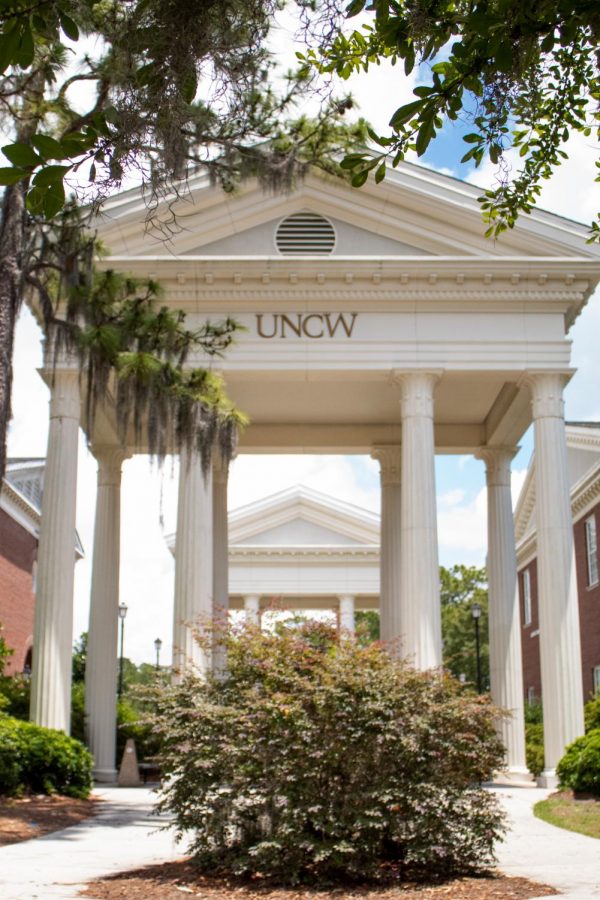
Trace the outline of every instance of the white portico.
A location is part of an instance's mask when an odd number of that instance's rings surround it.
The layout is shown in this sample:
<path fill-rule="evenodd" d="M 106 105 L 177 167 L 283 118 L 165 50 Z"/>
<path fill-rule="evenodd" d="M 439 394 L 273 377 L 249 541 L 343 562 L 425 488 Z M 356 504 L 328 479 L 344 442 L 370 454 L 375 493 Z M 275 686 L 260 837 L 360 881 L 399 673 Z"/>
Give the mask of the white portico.
<path fill-rule="evenodd" d="M 331 610 L 337 612 L 340 628 L 353 633 L 355 611 L 379 608 L 380 557 L 379 546 L 380 535 L 379 516 L 304 487 L 297 487 L 268 496 L 229 513 L 229 586 L 228 609 L 244 610 L 248 621 L 258 625 L 262 611 L 274 609 L 306 611 Z M 167 544 L 176 557 L 177 534 L 167 536 Z"/>
<path fill-rule="evenodd" d="M 483 458 L 487 471 L 492 695 L 515 715 L 502 725 L 508 768 L 517 774 L 525 769 L 515 551 L 510 495 L 510 461 L 525 430 L 535 422 L 538 510 L 547 527 L 539 529 L 540 603 L 545 605 L 542 671 L 558 701 L 545 710 L 547 779 L 551 781 L 561 748 L 581 732 L 581 679 L 572 645 L 578 634 L 566 471 L 562 391 L 571 374 L 568 330 L 600 277 L 599 253 L 585 244 L 585 228 L 544 212 L 534 212 L 496 242 L 484 239 L 476 188 L 406 163 L 379 186 L 370 183 L 358 192 L 341 181 L 312 173 L 289 194 L 268 195 L 253 181 L 228 196 L 202 176 L 191 177 L 189 196 L 171 203 L 164 218 L 176 211 L 180 228 L 169 245 L 153 239 L 144 226 L 144 206 L 138 191 L 127 192 L 108 203 L 98 233 L 112 254 L 101 264 L 163 283 L 165 302 L 186 312 L 190 324 L 232 315 L 246 328 L 220 365 L 233 400 L 252 420 L 238 448 L 241 453 L 299 452 L 372 454 L 381 467 L 381 606 L 383 635 L 391 652 L 412 656 L 420 668 L 440 666 L 441 654 L 434 453 L 471 453 Z M 38 646 L 52 624 L 54 639 L 40 657 L 33 685 L 38 721 L 66 728 L 65 701 L 49 686 L 66 677 L 65 649 L 58 636 L 67 630 L 72 588 L 66 573 L 68 536 L 74 530 L 75 434 L 79 417 L 78 383 L 68 367 L 56 373 L 48 454 L 48 529 L 40 545 Z M 227 601 L 226 471 L 220 466 L 204 481 L 196 458 L 182 464 L 178 521 L 174 621 L 179 623 L 221 613 Z M 98 418 L 93 443 L 98 449 L 100 472 L 96 554 L 102 568 L 118 566 L 118 464 L 115 419 L 109 407 Z M 116 653 L 112 624 L 118 603 L 117 584 L 93 581 L 94 633 L 89 636 L 105 659 Z M 89 708 L 91 730 L 103 731 L 114 696 L 113 681 L 98 674 L 96 698 Z M 179 662 L 196 653 L 180 630 L 173 641 L 185 649 Z M 131 436 L 126 453 L 145 452 Z M 108 772 L 115 759 L 98 763 L 98 768 Z"/>

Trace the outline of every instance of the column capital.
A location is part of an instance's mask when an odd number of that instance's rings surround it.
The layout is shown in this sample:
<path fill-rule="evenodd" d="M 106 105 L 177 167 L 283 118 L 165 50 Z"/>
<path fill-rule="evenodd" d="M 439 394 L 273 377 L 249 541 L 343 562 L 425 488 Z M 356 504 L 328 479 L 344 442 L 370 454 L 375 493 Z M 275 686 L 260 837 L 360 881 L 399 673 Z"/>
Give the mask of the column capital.
<path fill-rule="evenodd" d="M 81 409 L 80 394 L 80 381 L 79 372 L 75 370 L 55 370 L 48 373 L 51 393 L 50 400 L 50 419 L 57 418 L 70 418 L 79 422 Z"/>
<path fill-rule="evenodd" d="M 338 595 L 338 600 L 340 603 L 349 602 L 354 602 L 355 600 L 355 595 L 350 593 L 343 593 Z"/>
<path fill-rule="evenodd" d="M 508 447 L 502 446 L 494 447 L 482 446 L 475 453 L 475 458 L 484 461 L 486 469 L 486 480 L 488 486 L 505 486 L 510 487 L 511 481 L 511 462 L 518 451 L 519 447 Z"/>
<path fill-rule="evenodd" d="M 123 448 L 117 445 L 111 445 L 93 444 L 91 448 L 92 453 L 98 464 L 98 485 L 109 484 L 115 484 L 119 482 L 121 475 L 121 468 L 124 461 L 133 455 Z"/>
<path fill-rule="evenodd" d="M 435 386 L 443 374 L 443 370 L 418 370 L 408 371 L 396 369 L 390 372 L 390 383 L 400 388 L 402 418 L 417 416 L 423 416 L 433 419 L 433 394 Z"/>
<path fill-rule="evenodd" d="M 563 392 L 564 388 L 574 373 L 573 369 L 559 371 L 537 371 L 533 370 L 525 372 L 519 382 L 519 386 L 523 385 L 529 388 L 531 395 L 532 410 L 534 419 L 547 417 L 564 418 L 564 409 Z"/>
<path fill-rule="evenodd" d="M 401 445 L 377 445 L 372 448 L 370 456 L 379 462 L 380 466 L 380 477 L 382 485 L 401 483 Z"/>

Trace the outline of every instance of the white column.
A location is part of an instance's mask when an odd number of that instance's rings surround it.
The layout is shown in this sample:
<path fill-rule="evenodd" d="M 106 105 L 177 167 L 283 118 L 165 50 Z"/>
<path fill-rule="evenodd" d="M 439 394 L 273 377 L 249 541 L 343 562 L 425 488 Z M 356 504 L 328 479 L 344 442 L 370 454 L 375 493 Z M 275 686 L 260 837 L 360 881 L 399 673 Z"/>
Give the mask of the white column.
<path fill-rule="evenodd" d="M 400 612 L 403 636 L 402 652 L 421 670 L 442 666 L 441 619 L 435 481 L 435 451 L 434 446 L 433 391 L 439 375 L 431 372 L 413 372 L 409 373 L 395 373 L 395 380 L 401 387 L 402 442 L 402 480 L 400 558 Z"/>
<path fill-rule="evenodd" d="M 206 646 L 199 646 L 194 636 L 194 630 L 201 631 L 211 625 L 213 610 L 212 476 L 210 472 L 203 474 L 199 453 L 182 452 L 180 465 L 175 560 L 174 619 L 173 624 L 173 664 L 175 678 L 190 665 L 205 673 L 210 667 L 210 649 Z"/>
<path fill-rule="evenodd" d="M 401 522 L 401 446 L 376 446 L 370 455 L 380 462 L 381 501 L 380 536 L 380 637 L 387 645 L 392 655 L 401 655 L 402 624 L 400 605 L 400 544 Z"/>
<path fill-rule="evenodd" d="M 49 434 L 45 469 L 38 557 L 31 693 L 31 719 L 38 724 L 70 733 L 72 643 L 73 639 L 73 594 L 76 530 L 76 503 L 78 436 L 80 410 L 79 377 L 75 371 L 56 371 L 51 389 Z"/>
<path fill-rule="evenodd" d="M 97 781 L 111 782 L 116 780 L 116 707 L 120 554 L 120 502 L 121 468 L 125 455 L 118 446 L 92 448 L 98 462 L 97 492 L 87 657 L 86 664 L 85 706 L 87 720 L 87 742 L 94 759 L 94 776 Z"/>
<path fill-rule="evenodd" d="M 567 378 L 561 373 L 531 373 L 527 378 L 532 394 L 532 406 L 535 431 L 535 468 L 539 618 L 545 762 L 542 779 L 549 788 L 556 784 L 555 768 L 567 745 L 584 733 L 579 615 L 564 418 L 563 387 Z"/>
<path fill-rule="evenodd" d="M 488 554 L 487 561 L 489 608 L 489 646 L 491 693 L 494 703 L 510 712 L 512 718 L 502 718 L 499 724 L 499 731 L 506 750 L 506 769 L 511 776 L 523 778 L 528 776 L 525 754 L 521 633 L 517 577 L 517 567 L 511 491 L 511 461 L 516 452 L 515 448 L 493 448 L 483 447 L 476 455 L 486 463 L 488 538 Z"/>
<path fill-rule="evenodd" d="M 339 617 L 340 631 L 347 636 L 355 634 L 355 599 L 354 595 L 347 594 L 339 596 Z"/>
<path fill-rule="evenodd" d="M 247 624 L 260 627 L 260 596 L 256 594 L 244 596 L 244 606 L 246 621 Z"/>
<path fill-rule="evenodd" d="M 215 630 L 216 644 L 213 653 L 213 670 L 224 671 L 226 663 L 224 646 L 222 642 L 227 632 L 229 603 L 229 577 L 228 524 L 227 492 L 229 463 L 217 455 L 213 462 L 213 495 L 212 499 L 213 519 L 213 622 Z"/>

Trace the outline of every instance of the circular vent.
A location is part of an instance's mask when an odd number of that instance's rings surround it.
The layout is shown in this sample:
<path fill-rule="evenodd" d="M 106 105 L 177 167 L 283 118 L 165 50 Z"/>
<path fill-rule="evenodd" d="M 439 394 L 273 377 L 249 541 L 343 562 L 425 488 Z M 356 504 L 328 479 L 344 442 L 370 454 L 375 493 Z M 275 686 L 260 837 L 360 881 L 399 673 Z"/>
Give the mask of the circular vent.
<path fill-rule="evenodd" d="M 278 226 L 275 238 L 277 248 L 282 255 L 305 254 L 330 254 L 335 246 L 335 232 L 332 224 L 325 218 L 317 214 L 306 212 L 291 215 L 284 219 Z"/>

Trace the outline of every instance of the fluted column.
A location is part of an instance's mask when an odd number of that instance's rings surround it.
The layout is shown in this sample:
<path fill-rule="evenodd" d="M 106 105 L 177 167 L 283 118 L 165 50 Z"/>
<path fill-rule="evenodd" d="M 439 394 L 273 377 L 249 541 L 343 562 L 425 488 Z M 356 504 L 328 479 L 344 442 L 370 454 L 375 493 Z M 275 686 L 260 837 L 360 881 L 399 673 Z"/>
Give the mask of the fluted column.
<path fill-rule="evenodd" d="M 76 371 L 56 371 L 51 388 L 50 421 L 45 470 L 38 556 L 31 692 L 31 719 L 38 724 L 70 733 L 74 566 L 75 562 L 78 435 L 80 411 L 79 377 Z"/>
<path fill-rule="evenodd" d="M 246 622 L 247 624 L 259 627 L 261 622 L 260 617 L 260 596 L 256 594 L 244 596 L 244 606 Z"/>
<path fill-rule="evenodd" d="M 347 594 L 339 596 L 339 623 L 342 634 L 350 635 L 354 635 L 355 631 L 355 599 L 354 595 Z"/>
<path fill-rule="evenodd" d="M 199 454 L 184 451 L 181 455 L 180 466 L 175 555 L 175 574 L 173 640 L 173 662 L 175 678 L 191 664 L 202 672 L 207 672 L 211 665 L 210 650 L 205 646 L 200 646 L 194 637 L 194 630 L 201 630 L 212 622 L 213 604 L 212 476 L 210 472 L 203 473 Z"/>
<path fill-rule="evenodd" d="M 491 693 L 494 703 L 510 712 L 512 718 L 502 718 L 499 723 L 499 731 L 506 750 L 506 768 L 509 774 L 522 778 L 528 775 L 525 753 L 521 635 L 517 578 L 517 566 L 511 492 L 511 461 L 516 452 L 515 448 L 493 448 L 483 447 L 476 455 L 485 462 L 487 490 L 488 548 L 487 562 L 489 607 L 489 648 Z"/>
<path fill-rule="evenodd" d="M 212 499 L 213 521 L 213 625 L 215 629 L 216 645 L 213 651 L 213 669 L 223 671 L 226 663 L 224 647 L 222 642 L 227 631 L 229 603 L 229 576 L 228 525 L 227 491 L 229 463 L 217 455 L 213 462 L 213 495 Z"/>
<path fill-rule="evenodd" d="M 579 616 L 564 418 L 563 388 L 567 377 L 559 373 L 532 373 L 526 378 L 531 390 L 535 437 L 536 512 L 540 648 L 544 729 L 545 769 L 541 778 L 548 787 L 556 784 L 555 768 L 567 745 L 584 732 Z"/>
<path fill-rule="evenodd" d="M 97 781 L 111 782 L 116 780 L 116 709 L 120 551 L 120 503 L 121 469 L 125 456 L 120 447 L 96 447 L 92 449 L 98 462 L 97 492 L 87 657 L 86 666 L 85 707 L 87 719 L 87 742 L 94 759 L 94 776 Z"/>
<path fill-rule="evenodd" d="M 401 523 L 401 446 L 376 446 L 370 455 L 380 463 L 381 503 L 380 534 L 380 635 L 392 654 L 400 655 L 402 624 L 400 604 L 400 545 Z"/>
<path fill-rule="evenodd" d="M 401 393 L 402 439 L 402 476 L 400 562 L 400 612 L 403 636 L 402 653 L 413 661 L 416 667 L 423 670 L 442 666 L 441 621 L 435 478 L 434 419 L 433 391 L 439 375 L 431 372 L 413 372 L 409 373 L 395 373 L 394 380 L 399 384 Z"/>

